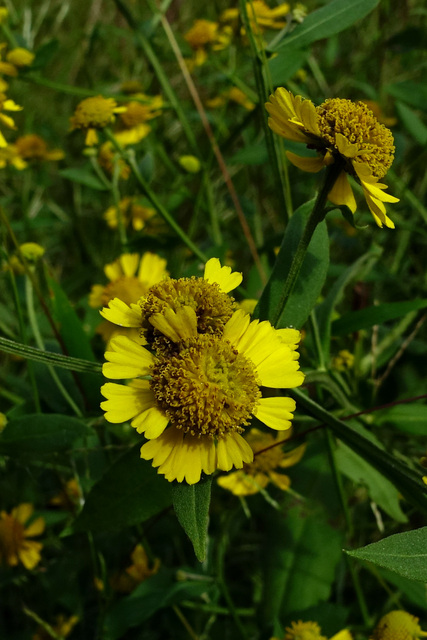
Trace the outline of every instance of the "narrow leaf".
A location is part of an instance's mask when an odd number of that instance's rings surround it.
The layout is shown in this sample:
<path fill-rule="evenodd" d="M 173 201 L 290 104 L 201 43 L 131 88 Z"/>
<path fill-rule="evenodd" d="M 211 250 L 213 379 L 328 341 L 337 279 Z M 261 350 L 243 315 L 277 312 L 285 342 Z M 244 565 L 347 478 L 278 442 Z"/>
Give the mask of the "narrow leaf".
<path fill-rule="evenodd" d="M 178 520 L 192 542 L 197 559 L 201 562 L 206 558 L 208 520 L 211 491 L 212 478 L 208 477 L 194 485 L 190 485 L 177 482 L 173 484 L 172 493 L 173 504 Z"/>
<path fill-rule="evenodd" d="M 103 191 L 107 190 L 107 186 L 102 183 L 100 179 L 95 176 L 92 172 L 90 165 L 88 165 L 84 168 L 73 168 L 65 169 L 58 172 L 64 178 L 76 183 L 81 184 L 88 187 L 96 190 Z"/>
<path fill-rule="evenodd" d="M 321 39 L 329 37 L 346 29 L 370 13 L 378 4 L 380 0 L 332 0 L 324 6 L 309 14 L 301 25 L 297 26 L 291 34 L 283 39 L 278 45 L 270 49 L 272 51 L 279 51 L 287 47 L 298 48 L 304 47 Z"/>
<path fill-rule="evenodd" d="M 427 583 L 427 527 L 422 528 L 393 535 L 374 543 L 353 551 L 346 551 L 347 554 L 360 560 L 368 561 L 381 567 L 389 569 L 406 578 Z"/>

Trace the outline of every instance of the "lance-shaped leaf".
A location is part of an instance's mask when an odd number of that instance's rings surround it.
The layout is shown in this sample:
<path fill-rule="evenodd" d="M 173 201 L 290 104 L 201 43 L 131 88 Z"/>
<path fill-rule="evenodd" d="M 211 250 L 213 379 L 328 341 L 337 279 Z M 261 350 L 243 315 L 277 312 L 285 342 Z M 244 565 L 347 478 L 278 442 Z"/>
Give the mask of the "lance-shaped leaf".
<path fill-rule="evenodd" d="M 192 542 L 196 556 L 201 563 L 206 558 L 208 520 L 211 491 L 212 478 L 209 477 L 196 484 L 191 485 L 175 482 L 173 485 L 172 494 L 173 504 L 178 520 Z"/>

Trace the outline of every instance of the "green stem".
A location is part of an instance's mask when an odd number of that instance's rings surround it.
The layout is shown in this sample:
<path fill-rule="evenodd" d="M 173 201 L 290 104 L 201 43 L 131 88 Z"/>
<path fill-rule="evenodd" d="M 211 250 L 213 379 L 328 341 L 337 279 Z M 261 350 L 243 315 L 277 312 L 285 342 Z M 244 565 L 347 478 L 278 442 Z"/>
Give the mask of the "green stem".
<path fill-rule="evenodd" d="M 203 182 L 205 190 L 206 196 L 206 202 L 210 217 L 212 234 L 212 238 L 216 246 L 222 246 L 222 236 L 217 214 L 217 210 L 215 208 L 214 200 L 212 190 L 212 185 L 207 171 L 205 169 L 203 172 Z"/>
<path fill-rule="evenodd" d="M 312 211 L 307 221 L 306 225 L 292 261 L 281 295 L 281 297 L 270 319 L 271 325 L 276 326 L 280 319 L 295 285 L 303 263 L 311 239 L 318 224 L 323 221 L 326 213 L 325 206 L 330 192 L 342 169 L 341 162 L 337 161 L 328 167 L 327 166 L 324 182 L 318 194 Z"/>
<path fill-rule="evenodd" d="M 44 344 L 38 325 L 34 307 L 33 289 L 31 280 L 26 276 L 25 291 L 27 306 L 28 317 L 35 340 L 39 349 L 44 350 Z M 79 408 L 69 394 L 62 383 L 53 367 L 49 365 L 46 366 L 60 393 L 75 413 L 80 419 L 83 415 Z"/>
<path fill-rule="evenodd" d="M 157 57 L 148 40 L 143 33 L 138 27 L 138 24 L 130 10 L 123 0 L 115 0 L 117 8 L 126 20 L 133 31 L 136 39 L 152 66 L 155 72 L 164 92 L 175 111 L 181 123 L 184 132 L 189 143 L 196 155 L 200 154 L 197 142 L 190 124 L 186 117 L 185 113 L 181 106 L 181 104 L 172 87 L 166 74 L 163 69 L 162 64 Z"/>
<path fill-rule="evenodd" d="M 355 571 L 352 559 L 350 556 L 346 555 L 348 567 L 349 569 L 356 595 L 361 612 L 365 627 L 367 628 L 371 627 L 371 619 L 367 607 L 366 602 L 357 572 Z"/>
<path fill-rule="evenodd" d="M 167 223 L 175 232 L 189 249 L 203 262 L 206 262 L 207 258 L 197 247 L 160 202 L 152 189 L 141 173 L 137 164 L 133 150 L 124 150 L 115 138 L 111 131 L 107 127 L 104 131 L 114 147 L 123 159 L 129 164 L 136 179 L 143 192 Z"/>
<path fill-rule="evenodd" d="M 41 350 L 37 348 L 18 343 L 14 341 L 0 336 L 0 352 L 8 353 L 19 356 L 32 361 L 41 362 L 49 365 L 56 366 L 77 372 L 90 373 L 101 373 L 102 368 L 101 364 L 52 352 Z"/>

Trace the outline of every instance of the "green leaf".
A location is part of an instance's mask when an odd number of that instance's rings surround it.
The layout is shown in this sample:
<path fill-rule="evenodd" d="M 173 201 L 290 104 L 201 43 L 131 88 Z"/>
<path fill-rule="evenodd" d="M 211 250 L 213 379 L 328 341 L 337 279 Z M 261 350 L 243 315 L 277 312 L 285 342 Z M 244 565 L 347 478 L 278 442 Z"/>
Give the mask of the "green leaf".
<path fill-rule="evenodd" d="M 407 518 L 401 509 L 400 504 L 399 493 L 392 483 L 388 480 L 370 464 L 344 444 L 338 441 L 338 446 L 335 455 L 336 460 L 341 473 L 358 485 L 362 485 L 366 487 L 371 498 L 379 506 L 391 517 L 398 522 L 407 522 Z"/>
<path fill-rule="evenodd" d="M 277 324 L 277 328 L 292 326 L 298 329 L 304 324 L 321 292 L 327 273 L 329 262 L 329 241 L 326 223 L 322 222 L 316 228 L 304 259 L 296 284 L 283 313 Z M 293 215 L 286 229 L 280 250 L 273 271 L 260 299 L 258 306 L 254 313 L 254 317 L 258 317 L 262 320 L 269 319 L 272 315 L 280 299 L 286 277 L 304 229 L 307 218 L 315 201 L 310 201 L 301 206 Z"/>
<path fill-rule="evenodd" d="M 163 569 L 159 573 L 142 582 L 130 595 L 124 598 L 109 611 L 106 617 L 105 624 L 106 629 L 105 640 L 115 640 L 122 637 L 128 629 L 142 624 L 159 610 L 177 603 L 183 600 L 193 600 L 205 594 L 212 585 L 209 578 L 205 580 L 201 579 L 193 582 L 176 582 L 176 571 Z"/>
<path fill-rule="evenodd" d="M 328 599 L 330 595 L 335 575 L 336 566 L 341 556 L 342 540 L 342 533 L 329 525 L 321 512 L 311 513 L 298 507 L 282 513 L 272 512 L 266 519 L 266 528 L 265 539 L 269 541 L 264 550 L 263 560 L 266 569 L 261 614 L 266 625 L 270 626 L 278 618 L 289 616 Z"/>
<path fill-rule="evenodd" d="M 427 85 L 414 82 L 402 82 L 397 84 L 387 85 L 384 87 L 386 92 L 395 98 L 404 102 L 420 110 L 426 110 L 427 106 Z"/>
<path fill-rule="evenodd" d="M 394 572 L 383 568 L 380 572 L 383 578 L 388 582 L 392 584 L 399 589 L 399 590 L 405 597 L 407 601 L 422 609 L 427 609 L 427 584 L 414 581 L 399 575 Z"/>
<path fill-rule="evenodd" d="M 346 551 L 347 554 L 360 560 L 367 561 L 384 568 L 389 569 L 406 578 L 427 583 L 427 526 L 419 529 L 393 535 L 374 543 L 353 551 Z"/>
<path fill-rule="evenodd" d="M 427 306 L 427 300 L 418 300 L 390 303 L 385 303 L 349 313 L 340 318 L 332 323 L 332 334 L 335 336 L 346 335 L 363 329 L 367 329 L 391 320 L 399 318 L 413 311 L 426 308 Z"/>
<path fill-rule="evenodd" d="M 212 477 L 207 477 L 197 484 L 191 485 L 175 482 L 172 488 L 172 497 L 174 509 L 177 516 L 178 520 L 192 542 L 197 559 L 201 562 L 205 560 L 207 545 L 207 536 L 209 509 L 210 504 Z"/>
<path fill-rule="evenodd" d="M 96 190 L 103 191 L 108 190 L 107 186 L 97 177 L 93 173 L 91 166 L 88 163 L 86 166 L 78 168 L 70 168 L 59 171 L 59 175 L 60 175 L 64 178 L 76 183 L 81 184 Z"/>
<path fill-rule="evenodd" d="M 302 406 L 308 413 L 318 419 L 320 423 L 328 425 L 335 435 L 393 483 L 406 498 L 410 502 L 416 505 L 425 512 L 427 511 L 427 496 L 421 474 L 415 472 L 395 456 L 380 448 L 370 433 L 368 438 L 354 427 L 341 421 L 328 411 L 312 400 L 301 391 L 293 388 L 290 393 L 296 400 L 298 405 Z"/>
<path fill-rule="evenodd" d="M 52 278 L 47 275 L 47 281 L 51 300 L 52 314 L 58 326 L 59 332 L 67 350 L 70 356 L 89 361 L 95 362 L 95 357 L 92 350 L 88 336 L 83 329 L 82 324 L 68 298 L 58 283 Z M 101 401 L 100 387 L 102 383 L 102 375 L 96 376 L 82 372 L 79 376 L 81 390 L 92 409 L 98 409 Z"/>
<path fill-rule="evenodd" d="M 376 423 L 380 425 L 390 425 L 406 433 L 425 437 L 427 420 L 427 405 L 416 403 L 406 403 L 402 405 L 398 405 L 381 411 L 376 412 Z"/>
<path fill-rule="evenodd" d="M 335 281 L 325 299 L 316 309 L 316 317 L 318 324 L 319 334 L 322 346 L 325 362 L 329 362 L 330 358 L 331 324 L 332 315 L 334 310 L 341 300 L 343 296 L 345 288 L 349 283 L 357 278 L 361 279 L 361 273 L 368 273 L 381 254 L 381 250 L 374 246 L 371 251 L 363 255 L 359 258 Z"/>
<path fill-rule="evenodd" d="M 396 103 L 396 109 L 403 124 L 409 133 L 420 145 L 425 146 L 427 143 L 427 128 L 415 112 L 402 102 L 398 101 Z"/>
<path fill-rule="evenodd" d="M 271 77 L 271 81 L 274 86 L 283 86 L 285 82 L 295 75 L 296 72 L 304 66 L 309 52 L 296 49 L 297 50 L 287 51 L 284 53 L 280 53 L 268 60 L 268 65 Z"/>
<path fill-rule="evenodd" d="M 10 420 L 0 435 L 0 452 L 6 455 L 35 454 L 50 454 L 71 449 L 76 440 L 92 434 L 92 430 L 88 426 L 78 419 L 58 414 L 30 414 L 23 417 Z"/>
<path fill-rule="evenodd" d="M 150 464 L 140 459 L 139 451 L 140 443 L 129 451 L 116 460 L 91 490 L 87 497 L 82 511 L 76 521 L 74 527 L 74 532 L 90 530 L 94 532 L 122 528 L 142 522 L 171 505 L 171 486 Z"/>
<path fill-rule="evenodd" d="M 380 0 L 332 0 L 322 7 L 311 13 L 307 16 L 302 24 L 297 27 L 277 45 L 267 50 L 274 51 L 279 51 L 287 47 L 298 48 L 304 47 L 312 43 L 338 33 L 346 29 L 370 13 L 378 4 Z"/>

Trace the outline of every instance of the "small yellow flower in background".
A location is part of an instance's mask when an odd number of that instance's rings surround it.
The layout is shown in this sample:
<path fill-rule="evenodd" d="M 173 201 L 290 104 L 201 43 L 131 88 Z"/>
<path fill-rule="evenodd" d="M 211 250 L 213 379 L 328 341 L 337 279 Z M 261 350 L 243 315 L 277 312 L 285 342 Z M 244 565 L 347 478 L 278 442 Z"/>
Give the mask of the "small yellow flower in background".
<path fill-rule="evenodd" d="M 11 567 L 17 566 L 20 561 L 28 570 L 33 569 L 40 561 L 41 557 L 40 552 L 42 548 L 43 544 L 27 539 L 43 534 L 45 527 L 44 519 L 40 517 L 31 522 L 26 529 L 25 524 L 29 521 L 34 511 L 34 507 L 28 503 L 23 503 L 13 509 L 10 514 L 3 511 L 0 514 L 0 564 L 5 564 Z"/>
<path fill-rule="evenodd" d="M 5 414 L 0 412 L 0 433 L 1 433 L 7 424 L 8 420 L 6 415 Z"/>
<path fill-rule="evenodd" d="M 55 149 L 49 150 L 47 144 L 43 138 L 36 134 L 26 134 L 28 135 L 21 136 L 17 138 L 13 145 L 20 157 L 25 161 L 57 161 L 64 158 L 64 152 L 59 149 Z"/>
<path fill-rule="evenodd" d="M 242 106 L 249 111 L 254 109 L 256 105 L 254 104 L 242 90 L 237 87 L 233 87 L 223 92 L 215 98 L 206 101 L 206 105 L 210 108 L 218 108 L 223 106 L 229 101 L 234 102 Z"/>
<path fill-rule="evenodd" d="M 112 308 L 129 309 L 128 305 L 136 304 L 140 298 L 146 294 L 151 287 L 168 276 L 166 268 L 166 260 L 153 253 L 147 252 L 141 256 L 137 254 L 123 254 L 115 261 L 105 266 L 104 272 L 109 281 L 108 285 L 93 285 L 89 298 L 89 305 L 93 308 L 99 308 L 110 304 Z M 112 322 L 102 313 L 107 322 L 103 322 L 97 330 L 106 342 L 114 335 L 131 335 L 136 341 L 140 339 L 141 325 L 140 314 L 138 317 L 139 325 L 132 325 Z"/>
<path fill-rule="evenodd" d="M 344 371 L 352 368 L 354 363 L 355 358 L 353 354 L 347 350 L 340 350 L 337 355 L 333 359 L 332 366 L 339 371 Z"/>
<path fill-rule="evenodd" d="M 98 162 L 101 168 L 110 175 L 114 173 L 115 162 L 117 162 L 119 167 L 119 177 L 125 180 L 129 178 L 131 170 L 129 166 L 114 150 L 111 141 L 107 141 L 100 146 L 98 157 Z M 119 143 L 123 145 L 123 142 Z"/>
<path fill-rule="evenodd" d="M 16 128 L 14 120 L 9 116 L 2 112 L 4 111 L 9 111 L 14 112 L 22 110 L 22 107 L 18 105 L 12 100 L 7 98 L 6 94 L 0 94 L 0 122 L 12 130 Z M 0 148 L 7 147 L 7 143 L 2 133 L 0 131 Z"/>
<path fill-rule="evenodd" d="M 134 197 L 126 197 L 119 201 L 119 214 L 124 225 L 127 226 L 131 223 L 134 230 L 137 231 L 146 230 L 146 226 L 150 227 L 150 221 L 156 214 L 156 210 L 151 207 L 144 206 Z M 117 207 L 113 205 L 104 212 L 103 216 L 110 228 L 117 228 L 119 216 L 118 215 Z"/>
<path fill-rule="evenodd" d="M 6 56 L 6 60 L 13 65 L 17 67 L 21 67 L 30 66 L 35 58 L 35 54 L 22 47 L 18 47 L 13 49 L 8 52 Z"/>
<path fill-rule="evenodd" d="M 192 155 L 184 155 L 179 158 L 178 161 L 181 167 L 190 173 L 197 173 L 201 170 L 201 165 L 200 160 L 196 157 Z"/>
<path fill-rule="evenodd" d="M 381 227 L 385 224 L 388 228 L 394 228 L 394 224 L 386 214 L 385 202 L 394 203 L 400 200 L 384 192 L 387 186 L 378 181 L 386 175 L 394 159 L 394 142 L 392 134 L 384 125 L 380 124 L 366 104 L 338 98 L 327 100 L 316 108 L 310 100 L 295 96 L 284 88 L 278 88 L 265 105 L 270 116 L 269 125 L 274 132 L 289 140 L 304 143 L 311 149 L 316 149 L 318 157 L 301 157 L 294 153 L 287 151 L 287 157 L 294 165 L 303 170 L 314 173 L 319 171 L 324 167 L 339 161 L 342 170 L 328 196 L 329 200 L 336 205 L 346 205 L 353 213 L 358 209 L 348 178 L 348 174 L 356 179 L 362 187 L 366 201 L 376 223 Z"/>
<path fill-rule="evenodd" d="M 11 77 L 15 77 L 18 76 L 18 70 L 16 66 L 10 62 L 4 61 L 0 59 L 0 74 L 4 74 Z M 2 57 L 5 49 L 7 48 L 7 43 L 0 43 L 0 56 Z"/>
<path fill-rule="evenodd" d="M 130 380 L 128 386 L 107 382 L 100 391 L 108 399 L 101 404 L 106 420 L 115 424 L 131 420 L 131 425 L 149 440 L 141 449 L 141 458 L 150 461 L 167 480 L 196 484 L 203 473 L 211 474 L 217 469 L 228 471 L 234 467 L 238 469 L 253 461 L 253 451 L 242 435 L 253 414 L 268 427 L 280 431 L 289 430 L 296 401 L 287 397 L 261 397 L 260 386 L 282 389 L 301 385 L 305 377 L 299 370 L 297 349 L 300 333 L 293 329 L 277 331 L 269 322 L 252 321 L 240 310 L 232 313 L 232 304 L 226 305 L 223 296 L 240 284 L 242 277 L 227 267 L 222 267 L 216 258 L 206 263 L 204 278 L 168 279 L 156 287 L 163 297 L 152 295 L 153 287 L 142 301 L 141 311 L 157 334 L 144 333 L 155 354 L 123 335 L 111 340 L 102 371 L 107 378 Z M 129 307 L 113 306 L 111 302 L 108 317 L 124 320 L 122 327 L 139 318 L 134 305 L 132 318 Z"/>
<path fill-rule="evenodd" d="M 0 148 L 0 169 L 2 169 L 9 165 L 12 166 L 18 170 L 24 170 L 29 165 L 22 158 L 15 144 L 10 144 L 5 147 Z"/>
<path fill-rule="evenodd" d="M 398 610 L 390 612 L 381 618 L 374 630 L 371 640 L 417 640 L 418 638 L 427 636 L 427 632 L 422 631 L 418 623 L 419 619 L 404 611 Z"/>
<path fill-rule="evenodd" d="M 66 482 L 62 490 L 49 501 L 50 504 L 69 511 L 73 512 L 75 511 L 75 507 L 83 504 L 83 495 L 79 484 L 76 478 L 72 478 Z"/>
<path fill-rule="evenodd" d="M 9 15 L 9 13 L 8 9 L 4 7 L 0 7 L 0 25 L 5 23 L 8 19 Z"/>
<path fill-rule="evenodd" d="M 246 3 L 246 9 L 253 33 L 261 33 L 266 29 L 281 29 L 285 27 L 287 23 L 283 18 L 290 12 L 290 4 L 284 3 L 271 9 L 264 0 L 255 0 Z M 237 8 L 231 8 L 222 12 L 220 16 L 220 23 L 236 24 L 238 20 L 240 13 Z M 242 27 L 241 32 L 244 36 L 245 31 Z"/>
<path fill-rule="evenodd" d="M 62 614 L 59 614 L 56 618 L 55 624 L 51 627 L 56 636 L 54 637 L 64 638 L 68 637 L 74 627 L 79 621 L 79 617 L 74 615 L 68 618 Z M 52 637 L 47 630 L 40 626 L 32 637 L 32 640 L 50 640 Z"/>
<path fill-rule="evenodd" d="M 295 22 L 302 23 L 306 17 L 308 13 L 308 9 L 307 8 L 304 4 L 298 3 L 297 3 L 292 10 L 292 17 Z"/>
<path fill-rule="evenodd" d="M 202 19 L 194 20 L 192 27 L 184 34 L 184 38 L 195 53 L 192 59 L 186 60 L 187 66 L 191 72 L 195 67 L 200 66 L 207 60 L 207 55 L 206 47 L 208 46 L 214 51 L 219 51 L 227 48 L 230 44 L 232 36 L 232 29 L 227 26 L 221 26 L 218 22 Z"/>
<path fill-rule="evenodd" d="M 27 261 L 31 262 L 35 262 L 41 258 L 45 253 L 45 249 L 37 243 L 31 242 L 27 242 L 29 243 L 24 243 L 20 245 L 20 250 L 23 256 Z"/>
<path fill-rule="evenodd" d="M 131 555 L 132 565 L 126 568 L 124 572 L 115 577 L 111 581 L 111 585 L 113 589 L 120 592 L 129 593 L 141 583 L 157 573 L 160 567 L 160 560 L 156 557 L 151 566 L 146 552 L 144 548 L 140 543 L 134 549 Z"/>
<path fill-rule="evenodd" d="M 322 635 L 320 626 L 315 622 L 309 621 L 305 622 L 300 621 L 296 622 L 292 622 L 290 627 L 287 627 L 283 640 L 328 640 L 326 636 Z M 346 629 L 345 629 L 332 636 L 329 640 L 353 640 L 351 633 Z M 280 640 L 277 638 L 273 638 L 270 640 Z"/>
<path fill-rule="evenodd" d="M 274 436 L 254 428 L 247 434 L 246 439 L 254 453 L 253 463 L 245 464 L 242 470 L 231 473 L 229 475 L 218 478 L 218 483 L 221 487 L 230 491 L 235 495 L 240 496 L 252 495 L 265 488 L 271 482 L 280 489 L 285 491 L 289 489 L 291 482 L 288 476 L 277 471 L 295 465 L 301 460 L 306 448 L 305 444 L 298 447 L 288 453 L 283 452 L 282 447 L 276 443 L 289 438 L 292 432 L 290 428 L 284 435 Z"/>
<path fill-rule="evenodd" d="M 147 121 L 157 117 L 162 114 L 163 100 L 162 95 L 150 96 L 141 93 L 133 96 L 139 100 L 133 100 L 125 105 L 126 111 L 120 114 L 119 119 L 120 128 L 113 133 L 120 145 L 125 146 L 138 143 L 150 133 L 151 128 L 147 123 Z"/>
<path fill-rule="evenodd" d="M 383 111 L 381 106 L 377 102 L 373 100 L 363 99 L 362 102 L 367 105 L 379 122 L 387 127 L 391 127 L 396 125 L 398 123 L 398 119 L 394 117 L 386 116 Z"/>
<path fill-rule="evenodd" d="M 72 117 L 70 118 L 71 130 L 80 129 L 86 131 L 85 145 L 90 146 L 97 144 L 98 140 L 97 130 L 104 128 L 115 121 L 115 114 L 122 113 L 126 110 L 126 107 L 119 107 L 113 98 L 105 98 L 99 94 L 99 96 L 87 98 L 79 103 Z"/>

